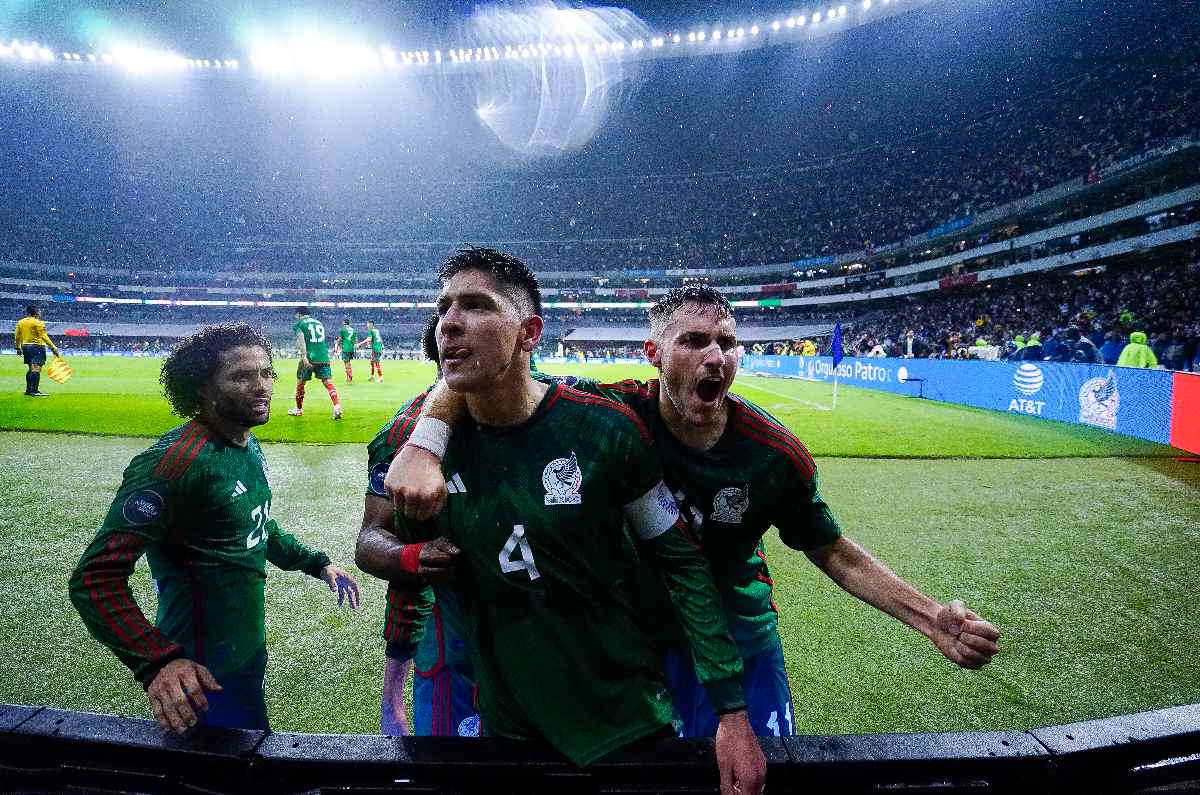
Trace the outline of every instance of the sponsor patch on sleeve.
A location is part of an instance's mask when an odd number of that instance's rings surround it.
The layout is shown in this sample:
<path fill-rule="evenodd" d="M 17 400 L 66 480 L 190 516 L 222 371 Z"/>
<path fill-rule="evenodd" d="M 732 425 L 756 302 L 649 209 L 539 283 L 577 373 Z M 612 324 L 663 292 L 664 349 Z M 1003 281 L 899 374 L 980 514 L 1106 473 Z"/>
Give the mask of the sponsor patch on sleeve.
<path fill-rule="evenodd" d="M 387 495 L 384 484 L 390 462 L 379 462 L 369 469 L 368 488 L 371 493 L 385 498 Z"/>
<path fill-rule="evenodd" d="M 163 497 L 151 489 L 143 489 L 130 494 L 127 498 L 122 508 L 122 514 L 125 520 L 133 525 L 145 525 L 155 522 L 161 516 L 164 506 Z"/>

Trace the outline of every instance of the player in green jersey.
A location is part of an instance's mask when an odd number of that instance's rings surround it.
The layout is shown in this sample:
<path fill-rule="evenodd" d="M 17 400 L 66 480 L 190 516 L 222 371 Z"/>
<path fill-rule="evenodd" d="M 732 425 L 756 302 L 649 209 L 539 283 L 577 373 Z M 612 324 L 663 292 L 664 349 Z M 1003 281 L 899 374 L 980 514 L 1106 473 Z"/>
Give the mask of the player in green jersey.
<path fill-rule="evenodd" d="M 694 522 L 721 592 L 727 618 L 743 656 L 751 721 L 760 735 L 794 734 L 794 713 L 777 631 L 777 617 L 762 536 L 773 525 L 786 545 L 803 552 L 842 588 L 921 632 L 951 661 L 965 668 L 981 668 L 997 653 L 998 630 L 956 600 L 943 605 L 915 589 L 843 534 L 819 493 L 816 468 L 808 452 L 795 436 L 765 411 L 742 398 L 727 394 L 737 371 L 736 326 L 728 300 L 708 286 L 673 289 L 650 310 L 651 337 L 644 345 L 648 360 L 661 370 L 661 380 L 603 385 L 576 378 L 574 387 L 619 399 L 634 408 L 653 433 L 668 484 Z M 418 518 L 438 508 L 445 488 L 440 469 L 435 472 L 423 451 L 409 446 L 395 460 L 421 466 L 400 471 L 399 462 L 386 477 L 388 492 L 398 494 L 406 512 Z M 688 660 L 668 654 L 667 672 L 686 735 L 701 736 L 712 733 L 715 715 L 689 669 Z M 424 402 L 434 416 L 453 417 L 457 410 L 443 401 L 448 395 L 444 389 Z"/>
<path fill-rule="evenodd" d="M 368 380 L 382 382 L 383 378 L 381 364 L 381 360 L 384 348 L 381 336 L 373 321 L 367 321 L 368 335 L 357 343 L 357 347 L 370 346 L 371 354 L 371 375 Z"/>
<path fill-rule="evenodd" d="M 263 687 L 267 656 L 264 607 L 265 563 L 318 577 L 353 608 L 361 599 L 357 582 L 321 552 L 305 547 L 271 518 L 272 498 L 264 455 L 250 428 L 267 422 L 275 377 L 268 340 L 245 324 L 211 326 L 182 341 L 163 364 L 160 380 L 174 411 L 190 421 L 170 431 L 132 461 L 100 529 L 83 554 L 70 579 L 70 597 L 91 634 L 116 654 L 146 689 L 152 713 L 164 728 L 180 733 L 197 724 L 268 729 Z M 133 598 L 128 581 L 137 560 L 145 552 L 159 598 L 155 623 L 151 624 Z"/>
<path fill-rule="evenodd" d="M 347 384 L 352 383 L 353 376 L 352 367 L 352 361 L 354 357 L 356 333 L 350 322 L 350 317 L 345 317 L 339 332 L 339 343 L 341 356 L 344 366 Z"/>
<path fill-rule="evenodd" d="M 759 792 L 766 765 L 746 719 L 740 685 L 740 661 L 726 629 L 703 555 L 687 537 L 641 421 L 619 404 L 532 380 L 528 357 L 542 331 L 537 282 L 520 261 L 487 249 L 464 251 L 442 266 L 436 337 L 444 379 L 466 396 L 469 421 L 451 441 L 444 466 L 456 488 L 448 508 L 431 527 L 410 523 L 383 497 L 368 495 L 368 518 L 376 518 L 374 532 L 361 534 L 356 559 L 375 558 L 387 565 L 391 591 L 411 592 L 430 579 L 425 555 L 434 545 L 461 551 L 461 572 L 451 585 L 461 597 L 479 689 L 478 704 L 485 728 L 502 736 L 545 739 L 581 765 L 634 741 L 667 733 L 672 713 L 657 651 L 641 618 L 634 586 L 638 559 L 662 572 L 684 626 L 700 676 L 722 715 L 716 743 L 723 791 Z M 416 435 L 410 443 L 430 444 Z"/>
<path fill-rule="evenodd" d="M 293 329 L 300 356 L 300 362 L 297 369 L 297 382 L 295 396 L 295 407 L 288 410 L 290 416 L 302 416 L 305 388 L 307 381 L 315 376 L 325 387 L 331 399 L 333 408 L 332 416 L 335 421 L 341 419 L 343 413 L 338 394 L 332 380 L 329 354 L 325 328 L 321 322 L 311 316 L 308 307 L 302 306 L 296 308 L 296 320 Z"/>

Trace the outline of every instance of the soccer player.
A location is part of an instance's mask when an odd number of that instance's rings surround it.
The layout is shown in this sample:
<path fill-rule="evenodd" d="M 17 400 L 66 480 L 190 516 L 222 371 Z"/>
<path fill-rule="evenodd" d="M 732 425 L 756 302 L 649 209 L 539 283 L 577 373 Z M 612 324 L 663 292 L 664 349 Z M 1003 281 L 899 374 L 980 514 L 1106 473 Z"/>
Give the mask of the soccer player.
<path fill-rule="evenodd" d="M 368 380 L 382 382 L 383 380 L 381 364 L 381 359 L 384 348 L 380 333 L 372 321 L 367 320 L 368 336 L 359 341 L 357 346 L 361 347 L 369 344 L 371 351 L 371 375 Z"/>
<path fill-rule="evenodd" d="M 40 317 L 39 309 L 32 304 L 26 307 L 26 316 L 16 323 L 15 332 L 15 348 L 27 366 L 25 396 L 47 396 L 40 389 L 40 371 L 46 360 L 46 347 L 51 348 L 56 356 L 60 355 L 59 350 L 45 332 L 45 323 Z"/>
<path fill-rule="evenodd" d="M 674 288 L 650 310 L 651 336 L 643 347 L 648 360 L 660 370 L 661 378 L 643 384 L 632 380 L 604 386 L 578 378 L 574 387 L 621 400 L 632 408 L 652 431 L 667 483 L 694 524 L 717 581 L 731 631 L 738 643 L 746 670 L 745 684 L 751 722 L 759 735 L 789 735 L 795 732 L 794 711 L 783 659 L 763 535 L 774 525 L 785 545 L 803 552 L 843 589 L 923 633 L 947 659 L 964 668 L 982 668 L 997 652 L 998 630 L 956 600 L 943 605 L 912 587 L 844 534 L 819 493 L 816 466 L 802 443 L 769 413 L 741 397 L 728 394 L 738 368 L 736 326 L 728 299 L 709 286 Z M 387 489 L 416 520 L 439 509 L 446 486 L 436 458 L 413 444 L 403 449 L 385 480 Z M 715 715 L 684 656 L 672 651 L 666 656 L 669 684 L 687 736 L 708 736 L 715 730 Z M 423 404 L 436 417 L 452 418 L 459 411 L 450 391 L 441 388 Z"/>
<path fill-rule="evenodd" d="M 350 318 L 346 316 L 343 320 L 343 324 L 339 330 L 339 340 L 341 355 L 344 366 L 347 384 L 352 383 L 353 376 L 352 369 L 352 361 L 354 357 L 356 333 L 350 322 Z"/>
<path fill-rule="evenodd" d="M 545 740 L 582 766 L 632 742 L 671 734 L 673 716 L 657 653 L 641 619 L 633 584 L 639 559 L 663 574 L 708 693 L 722 713 L 716 743 L 723 792 L 760 792 L 766 764 L 746 718 L 740 684 L 740 660 L 728 635 L 703 554 L 687 536 L 673 498 L 666 492 L 645 426 L 620 404 L 532 380 L 528 358 L 542 332 L 540 297 L 535 278 L 520 261 L 485 248 L 462 251 L 442 266 L 436 337 L 445 382 L 464 395 L 470 422 L 460 425 L 445 454 L 444 465 L 455 487 L 450 506 L 429 526 L 410 522 L 385 498 L 369 493 L 365 509 L 374 531 L 361 534 L 356 559 L 379 558 L 405 573 L 390 582 L 388 620 L 404 622 L 417 584 L 435 581 L 427 566 L 433 550 L 458 557 L 459 572 L 449 585 L 461 600 L 479 692 L 477 703 L 486 731 L 503 736 Z M 429 444 L 410 415 L 397 418 L 393 443 Z"/>
<path fill-rule="evenodd" d="M 272 498 L 263 451 L 250 429 L 268 421 L 275 377 L 268 340 L 245 324 L 213 325 L 182 341 L 163 363 L 160 380 L 173 411 L 189 421 L 167 433 L 130 463 L 100 530 L 84 552 L 70 579 L 70 597 L 91 634 L 127 665 L 145 688 L 153 715 L 164 728 L 180 734 L 197 724 L 253 729 L 269 729 L 263 690 L 267 658 L 264 595 L 266 562 L 320 578 L 354 609 L 361 599 L 357 582 L 324 554 L 303 545 L 271 519 Z M 134 601 L 127 581 L 142 553 L 147 554 L 159 601 L 156 621 L 152 625 Z"/>
<path fill-rule="evenodd" d="M 332 382 L 330 362 L 325 328 L 322 323 L 311 316 L 306 305 L 296 308 L 296 322 L 293 327 L 300 356 L 300 361 L 297 368 L 297 383 L 295 395 L 295 407 L 288 410 L 290 416 L 302 416 L 306 382 L 315 375 L 326 388 L 333 405 L 333 420 L 340 420 L 343 413 L 338 394 Z"/>

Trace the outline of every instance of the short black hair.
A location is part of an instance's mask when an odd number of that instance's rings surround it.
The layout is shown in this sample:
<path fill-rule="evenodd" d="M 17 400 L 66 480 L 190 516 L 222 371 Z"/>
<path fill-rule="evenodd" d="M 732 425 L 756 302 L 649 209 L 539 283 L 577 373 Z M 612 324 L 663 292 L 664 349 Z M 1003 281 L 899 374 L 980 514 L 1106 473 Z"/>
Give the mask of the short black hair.
<path fill-rule="evenodd" d="M 516 303 L 521 304 L 516 295 L 524 296 L 529 305 L 523 308 L 540 317 L 543 312 L 540 290 L 536 276 L 520 259 L 491 248 L 467 247 L 459 251 L 443 263 L 438 272 L 439 281 L 444 286 L 457 274 L 464 271 L 476 270 L 488 273 L 500 283 L 509 289 Z"/>
<path fill-rule="evenodd" d="M 310 313 L 309 307 L 306 305 L 296 306 L 295 312 L 296 314 L 305 315 L 309 315 Z"/>
<path fill-rule="evenodd" d="M 427 320 L 422 334 L 421 341 L 422 350 L 426 358 L 436 363 L 440 363 L 439 353 L 436 338 L 436 331 L 438 320 L 438 316 L 435 312 Z"/>
<path fill-rule="evenodd" d="M 268 358 L 273 359 L 270 341 L 260 332 L 243 322 L 208 326 L 177 343 L 162 365 L 159 380 L 164 395 L 170 404 L 174 413 L 185 418 L 192 418 L 199 414 L 201 407 L 200 389 L 209 382 L 220 363 L 219 357 L 222 352 L 240 346 L 259 347 L 266 351 Z"/>
<path fill-rule="evenodd" d="M 652 336 L 657 337 L 679 309 L 688 304 L 715 307 L 718 318 L 734 318 L 733 307 L 727 298 L 716 289 L 706 284 L 694 284 L 672 288 L 648 310 Z"/>
<path fill-rule="evenodd" d="M 35 305 L 26 305 L 26 311 L 28 316 L 38 317 L 39 312 L 39 308 Z"/>

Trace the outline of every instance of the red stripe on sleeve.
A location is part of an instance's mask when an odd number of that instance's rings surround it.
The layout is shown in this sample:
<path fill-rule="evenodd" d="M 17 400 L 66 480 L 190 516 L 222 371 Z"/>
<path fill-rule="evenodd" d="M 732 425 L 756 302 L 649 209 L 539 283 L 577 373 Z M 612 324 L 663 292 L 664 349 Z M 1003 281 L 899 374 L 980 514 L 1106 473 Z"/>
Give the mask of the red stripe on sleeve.
<path fill-rule="evenodd" d="M 570 388 L 562 386 L 562 397 L 581 404 L 605 407 L 622 413 L 632 421 L 646 443 L 653 444 L 652 436 L 642 421 L 633 410 L 626 406 L 610 399 L 588 395 Z"/>
<path fill-rule="evenodd" d="M 769 431 L 774 436 L 794 447 L 799 455 L 807 464 L 811 472 L 815 470 L 815 463 L 806 447 L 792 432 L 785 427 L 753 411 L 743 407 L 741 414 L 745 421 Z"/>
<path fill-rule="evenodd" d="M 181 452 L 177 462 L 165 479 L 170 480 L 176 480 L 183 476 L 194 461 L 207 442 L 209 437 L 207 431 L 202 431 L 195 436 L 189 445 L 189 449 Z"/>
<path fill-rule="evenodd" d="M 804 463 L 799 457 L 796 451 L 776 439 L 742 423 L 735 423 L 735 428 L 748 437 L 783 453 L 790 459 L 795 467 L 802 473 L 806 473 L 806 467 Z M 807 472 L 810 477 L 812 472 Z"/>
<path fill-rule="evenodd" d="M 194 421 L 188 423 L 181 435 L 168 449 L 155 468 L 154 473 L 157 477 L 165 477 L 167 472 L 172 468 L 180 451 L 181 446 L 185 446 L 199 429 L 199 424 Z"/>
<path fill-rule="evenodd" d="M 791 433 L 780 433 L 776 426 L 751 421 L 747 419 L 750 415 L 740 415 L 734 426 L 747 435 L 765 442 L 769 440 L 772 447 L 782 450 L 786 450 L 796 466 L 807 478 L 811 478 L 815 470 L 815 464 L 805 448 Z"/>
<path fill-rule="evenodd" d="M 178 645 L 168 640 L 148 620 L 133 600 L 128 587 L 128 573 L 122 576 L 111 570 L 96 570 L 99 566 L 109 567 L 119 563 L 131 569 L 145 542 L 140 537 L 130 534 L 114 534 L 106 547 L 109 553 L 96 557 L 89 563 L 83 579 L 93 606 L 112 632 L 131 651 L 152 661 L 174 650 Z"/>

